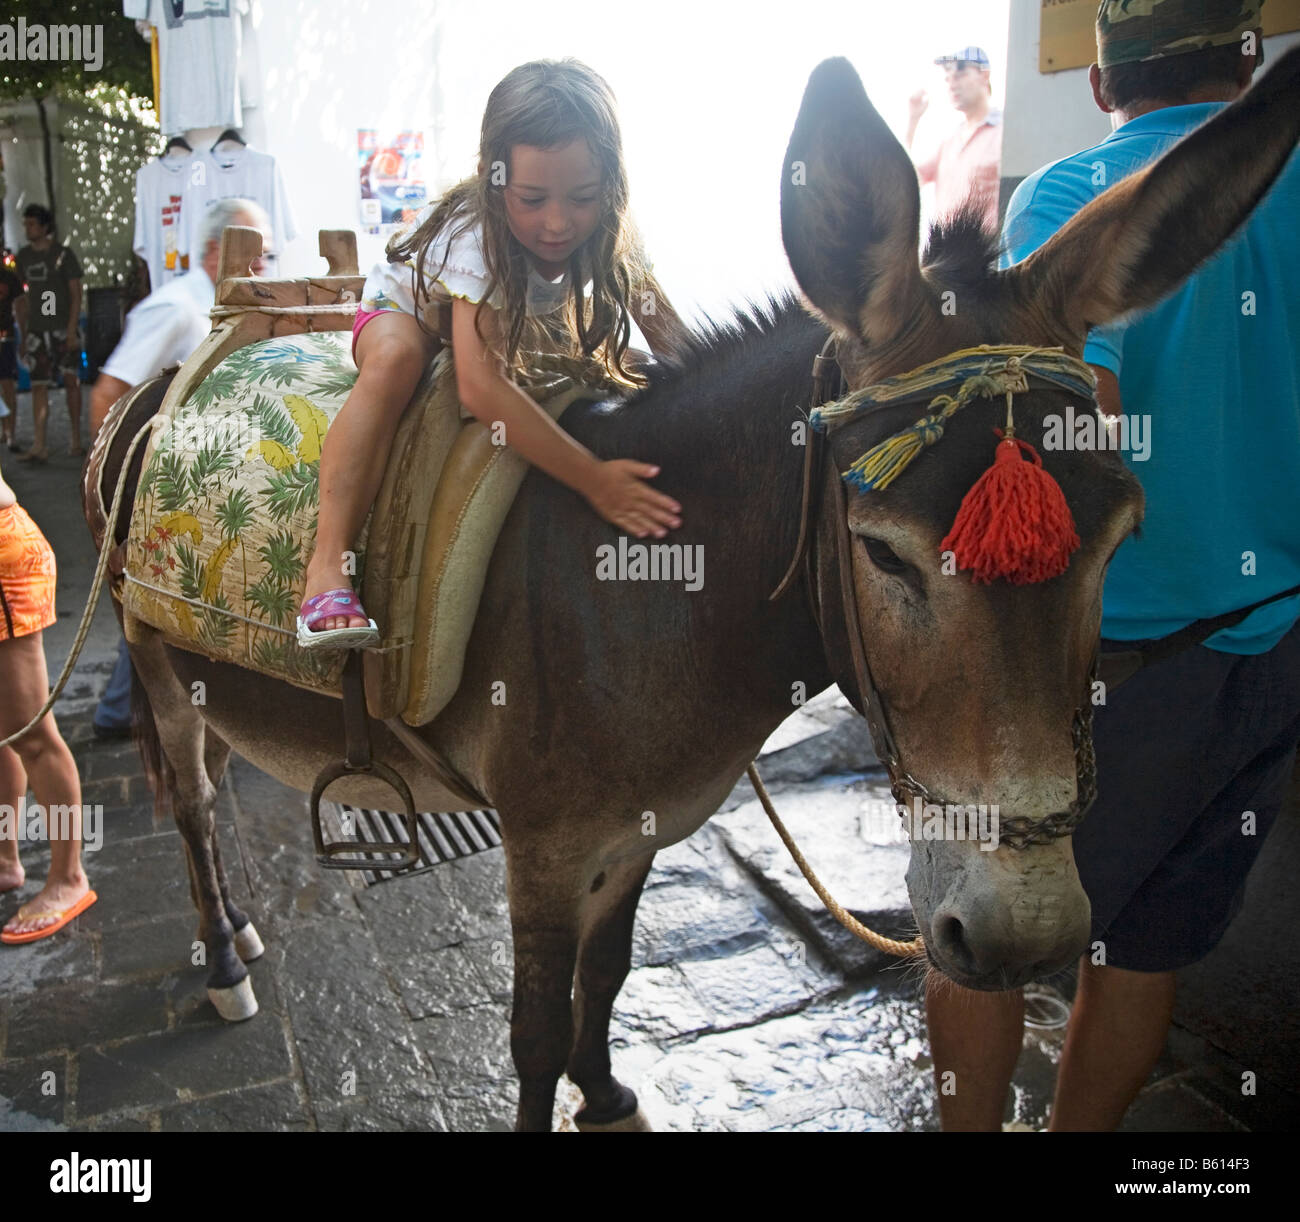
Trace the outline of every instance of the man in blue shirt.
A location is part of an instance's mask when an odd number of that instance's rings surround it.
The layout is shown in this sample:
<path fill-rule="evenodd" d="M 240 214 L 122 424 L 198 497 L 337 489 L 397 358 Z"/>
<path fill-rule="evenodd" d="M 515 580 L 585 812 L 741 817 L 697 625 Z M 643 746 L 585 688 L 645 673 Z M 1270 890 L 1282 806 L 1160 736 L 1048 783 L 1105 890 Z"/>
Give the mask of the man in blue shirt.
<path fill-rule="evenodd" d="M 1051 1122 L 1054 1131 L 1116 1127 L 1162 1052 L 1173 1008 L 1175 972 L 1209 954 L 1240 907 L 1247 873 L 1286 796 L 1300 732 L 1300 595 L 1277 599 L 1199 644 L 1140 671 L 1094 712 L 1100 798 L 1073 838 L 1076 862 L 1093 910 L 1092 947 L 1080 963 L 1078 994 L 1062 1058 Z M 1101 410 L 1118 418 L 1120 449 L 1147 493 L 1142 535 L 1122 544 L 1105 577 L 1102 650 L 1126 650 L 1300 586 L 1300 187 L 1300 158 L 1294 155 L 1241 231 L 1174 293 L 1146 313 L 1091 332 L 1083 355 L 1095 368 Z M 1155 159 L 1245 90 L 1260 59 L 1259 3 L 1107 0 L 1098 11 L 1099 62 L 1089 72 L 1094 98 L 1116 128 L 1101 144 L 1038 170 L 1020 185 L 1007 208 L 1004 267 L 1024 260 L 1097 195 Z M 928 1002 L 936 1074 L 957 1073 L 957 1094 L 939 1095 L 945 1128 L 998 1128 L 1022 1036 L 1021 993 L 987 994 L 934 990 Z M 1068 424 L 1057 444 L 1071 444 Z"/>

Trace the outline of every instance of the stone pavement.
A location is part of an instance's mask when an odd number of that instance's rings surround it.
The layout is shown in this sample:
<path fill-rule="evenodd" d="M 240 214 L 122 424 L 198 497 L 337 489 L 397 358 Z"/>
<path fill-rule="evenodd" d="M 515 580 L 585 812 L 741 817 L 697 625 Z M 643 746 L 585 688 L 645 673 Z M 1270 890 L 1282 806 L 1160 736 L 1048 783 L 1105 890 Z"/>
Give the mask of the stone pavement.
<path fill-rule="evenodd" d="M 510 942 L 499 848 L 366 888 L 354 874 L 319 869 L 312 850 L 305 798 L 235 759 L 219 798 L 218 821 L 237 899 L 251 911 L 268 951 L 250 970 L 262 1010 L 249 1023 L 225 1026 L 205 998 L 204 969 L 189 962 L 196 931 L 179 838 L 169 819 L 156 821 L 131 746 L 93 740 L 88 717 L 113 661 L 117 625 L 104 605 L 58 716 L 81 767 L 85 803 L 104 805 L 105 842 L 86 862 L 101 901 L 60 936 L 23 948 L 0 947 L 0 1129 L 197 1130 L 507 1129 L 516 1089 L 508 1049 Z M 818 907 L 742 782 L 717 818 L 689 840 L 660 854 L 640 907 L 632 970 L 611 1026 L 615 1071 L 637 1091 L 655 1127 L 664 1130 L 933 1130 L 935 1107 L 917 977 L 856 944 Z M 1300 899 L 1291 885 L 1300 855 L 1300 791 L 1295 793 L 1252 878 L 1246 908 L 1215 955 L 1182 975 L 1179 1011 L 1163 1060 L 1123 1126 L 1127 1131 L 1285 1129 L 1300 1119 L 1296 1066 Z M 886 799 L 879 772 L 855 773 L 870 751 L 862 725 L 830 693 L 787 722 L 769 744 L 762 769 L 787 822 L 836 894 L 884 931 L 906 932 L 905 850 L 871 815 L 871 801 Z M 46 634 L 51 667 L 60 665 L 74 634 L 93 560 L 75 496 L 76 464 L 67 458 L 35 472 L 1 458 L 6 474 L 60 556 L 59 624 Z M 1059 1027 L 1028 1031 L 1007 1116 L 1041 1127 L 1062 1042 Z M 1034 1008 L 1050 1020 L 1073 993 L 1068 972 Z M 33 892 L 49 854 L 31 845 L 23 851 Z M 568 1129 L 577 1093 L 563 1082 L 555 1122 Z M 7 918 L 21 897 L 0 897 L 0 918 Z M 1242 1095 L 1242 1073 L 1256 1074 L 1256 1094 Z"/>

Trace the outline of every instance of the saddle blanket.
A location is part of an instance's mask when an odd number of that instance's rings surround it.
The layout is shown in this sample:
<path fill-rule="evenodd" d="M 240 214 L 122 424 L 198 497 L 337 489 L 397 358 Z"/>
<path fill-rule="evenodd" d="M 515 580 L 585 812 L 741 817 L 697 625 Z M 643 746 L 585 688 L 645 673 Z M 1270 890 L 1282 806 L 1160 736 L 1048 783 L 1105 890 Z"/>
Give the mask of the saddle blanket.
<path fill-rule="evenodd" d="M 302 650 L 296 643 L 295 620 L 303 595 L 305 567 L 314 547 L 320 454 L 326 433 L 356 381 L 348 331 L 294 334 L 250 343 L 224 356 L 184 402 L 163 408 L 167 418 L 150 441 L 137 489 L 125 551 L 122 601 L 126 616 L 161 630 L 168 643 L 339 698 L 346 652 Z M 438 714 L 455 692 L 493 546 L 528 466 L 515 452 L 493 442 L 487 427 L 466 419 L 458 401 L 450 351 L 444 348 L 416 392 L 398 428 L 383 486 L 355 547 L 353 584 L 381 631 L 381 643 L 366 656 L 366 694 L 370 714 L 422 725 Z M 609 394 L 590 365 L 561 358 L 543 358 L 525 389 L 555 418 L 575 399 Z"/>

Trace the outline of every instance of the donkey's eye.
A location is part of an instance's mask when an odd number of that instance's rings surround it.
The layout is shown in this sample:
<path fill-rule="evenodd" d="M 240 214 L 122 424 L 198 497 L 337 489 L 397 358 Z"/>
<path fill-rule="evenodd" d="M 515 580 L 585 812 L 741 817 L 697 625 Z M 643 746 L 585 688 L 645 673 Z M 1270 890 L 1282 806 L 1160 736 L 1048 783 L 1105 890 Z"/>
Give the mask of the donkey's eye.
<path fill-rule="evenodd" d="M 891 574 L 900 574 L 905 572 L 909 567 L 885 541 L 876 538 L 863 537 L 862 541 L 870 559 L 875 566 L 884 572 Z"/>

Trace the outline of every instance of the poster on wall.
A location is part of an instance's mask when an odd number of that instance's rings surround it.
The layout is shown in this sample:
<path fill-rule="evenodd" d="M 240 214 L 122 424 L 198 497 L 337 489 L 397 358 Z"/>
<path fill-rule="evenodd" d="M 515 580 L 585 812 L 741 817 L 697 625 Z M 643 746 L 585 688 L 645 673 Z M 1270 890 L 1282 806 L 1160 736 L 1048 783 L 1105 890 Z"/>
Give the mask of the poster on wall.
<path fill-rule="evenodd" d="M 375 129 L 358 129 L 358 153 L 361 226 L 366 233 L 386 234 L 411 221 L 429 199 L 423 164 L 424 132 L 407 130 L 383 136 Z"/>

